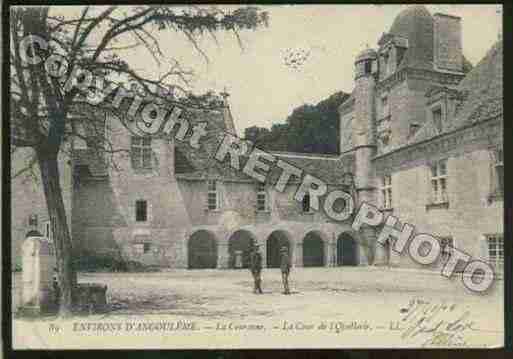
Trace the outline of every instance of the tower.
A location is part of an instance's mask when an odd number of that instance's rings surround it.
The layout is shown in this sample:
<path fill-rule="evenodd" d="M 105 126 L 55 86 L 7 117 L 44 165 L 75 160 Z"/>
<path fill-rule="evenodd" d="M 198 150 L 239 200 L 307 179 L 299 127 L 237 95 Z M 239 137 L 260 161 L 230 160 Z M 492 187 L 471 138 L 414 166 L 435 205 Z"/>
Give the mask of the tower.
<path fill-rule="evenodd" d="M 376 203 L 374 179 L 374 170 L 372 166 L 372 159 L 376 153 L 375 124 L 375 89 L 377 73 L 377 53 L 371 49 L 366 49 L 357 56 L 355 62 L 354 115 L 352 123 L 352 137 L 355 159 L 355 172 L 354 176 L 357 196 L 357 206 L 364 202 L 372 203 Z M 381 262 L 382 253 L 381 252 L 382 248 L 376 248 L 376 235 L 373 228 L 366 227 L 361 229 L 361 233 L 369 245 L 365 249 L 362 245 L 361 250 L 370 250 L 367 248 L 375 248 L 375 251 L 371 251 L 366 254 L 370 262 Z"/>
<path fill-rule="evenodd" d="M 375 51 L 371 49 L 366 49 L 358 55 L 355 61 L 354 118 L 352 122 L 352 139 L 355 152 L 355 160 L 356 164 L 355 175 L 355 182 L 359 204 L 363 201 L 374 203 L 373 173 L 371 160 L 376 151 L 375 128 L 375 86 L 377 70 L 377 55 Z"/>

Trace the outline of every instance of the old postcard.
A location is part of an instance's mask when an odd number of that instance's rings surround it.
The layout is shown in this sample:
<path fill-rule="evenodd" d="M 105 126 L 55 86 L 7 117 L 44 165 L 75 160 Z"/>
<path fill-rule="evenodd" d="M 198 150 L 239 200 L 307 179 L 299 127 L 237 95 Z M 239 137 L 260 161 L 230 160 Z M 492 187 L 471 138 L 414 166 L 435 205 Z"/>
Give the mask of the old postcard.
<path fill-rule="evenodd" d="M 10 33 L 3 38 L 10 48 L 8 91 L 10 154 L 11 226 L 12 348 L 18 349 L 393 348 L 497 348 L 504 344 L 503 129 L 503 77 L 502 6 L 498 5 L 203 5 L 81 6 L 6 6 Z"/>

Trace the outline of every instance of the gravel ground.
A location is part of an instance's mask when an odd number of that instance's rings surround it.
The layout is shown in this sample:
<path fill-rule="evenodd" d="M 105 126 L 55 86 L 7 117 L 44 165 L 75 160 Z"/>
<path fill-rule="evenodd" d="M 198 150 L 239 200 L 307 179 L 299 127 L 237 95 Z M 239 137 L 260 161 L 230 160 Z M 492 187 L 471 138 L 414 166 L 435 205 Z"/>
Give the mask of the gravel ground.
<path fill-rule="evenodd" d="M 503 281 L 497 281 L 494 289 L 485 295 L 477 295 L 467 291 L 458 277 L 451 280 L 443 278 L 436 273 L 369 267 L 339 268 L 294 268 L 291 274 L 291 296 L 282 295 L 280 269 L 264 269 L 262 274 L 264 295 L 252 294 L 252 277 L 248 270 L 176 270 L 153 273 L 88 273 L 79 275 L 79 282 L 101 283 L 108 286 L 108 300 L 113 310 L 105 314 L 87 317 L 87 321 L 174 320 L 196 321 L 214 326 L 219 322 L 225 323 L 262 324 L 275 329 L 289 323 L 316 323 L 342 320 L 348 322 L 355 320 L 382 323 L 387 326 L 389 322 L 400 318 L 400 313 L 413 300 L 421 300 L 426 302 L 455 304 L 463 312 L 468 310 L 479 331 L 472 333 L 477 339 L 490 343 L 499 343 L 503 334 Z M 305 344 L 291 341 L 291 346 Z M 377 339 L 372 339 L 377 345 L 381 342 Z"/>

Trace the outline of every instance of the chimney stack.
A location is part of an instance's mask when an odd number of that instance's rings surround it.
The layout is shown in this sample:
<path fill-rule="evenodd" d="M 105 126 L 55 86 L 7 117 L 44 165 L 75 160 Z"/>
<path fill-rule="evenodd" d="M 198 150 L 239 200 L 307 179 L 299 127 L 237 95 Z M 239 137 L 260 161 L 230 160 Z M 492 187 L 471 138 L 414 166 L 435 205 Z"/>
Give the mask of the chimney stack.
<path fill-rule="evenodd" d="M 437 13 L 433 15 L 434 23 L 434 60 L 435 68 L 449 71 L 462 72 L 463 68 L 462 42 L 461 35 L 461 19 L 462 18 L 445 14 Z"/>

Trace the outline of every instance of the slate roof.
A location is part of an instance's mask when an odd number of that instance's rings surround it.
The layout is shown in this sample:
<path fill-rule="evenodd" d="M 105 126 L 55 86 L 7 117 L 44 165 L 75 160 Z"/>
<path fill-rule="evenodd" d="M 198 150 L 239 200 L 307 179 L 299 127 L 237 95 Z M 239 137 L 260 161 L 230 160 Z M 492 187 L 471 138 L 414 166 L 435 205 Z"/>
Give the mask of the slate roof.
<path fill-rule="evenodd" d="M 347 172 L 354 173 L 354 157 L 351 155 L 347 155 L 341 158 L 336 155 L 325 155 L 285 152 L 271 152 L 272 155 L 304 171 L 304 174 L 309 174 L 322 180 L 327 184 L 341 184 L 343 174 Z M 225 180 L 256 182 L 256 180 L 242 172 L 242 169 L 247 162 L 248 156 L 240 156 L 240 171 L 232 168 L 229 163 L 229 155 L 222 164 L 212 157 L 206 168 L 193 171 L 189 173 L 178 174 L 176 178 L 194 180 L 203 180 L 209 178 L 217 178 Z M 283 171 L 273 163 L 270 167 L 269 175 L 265 177 L 268 184 L 275 184 Z M 292 177 L 290 181 L 293 183 L 301 181 L 297 177 Z M 267 162 L 263 159 L 262 162 Z"/>
<path fill-rule="evenodd" d="M 459 90 L 463 91 L 467 94 L 467 98 L 456 115 L 456 119 L 452 123 L 452 128 L 456 128 L 483 120 L 502 114 L 503 108 L 503 45 L 502 41 L 498 41 L 492 47 L 485 56 L 476 66 L 459 84 Z"/>
<path fill-rule="evenodd" d="M 329 184 L 340 184 L 344 173 L 349 172 L 354 173 L 354 160 L 352 156 L 341 157 L 337 155 L 300 154 L 296 153 L 277 152 L 273 152 L 274 155 L 280 159 L 305 171 L 305 173 L 312 175 L 320 179 Z"/>
<path fill-rule="evenodd" d="M 407 8 L 400 13 L 395 19 L 390 29 L 389 34 L 402 37 L 408 39 L 408 48 L 398 68 L 409 67 L 432 70 L 433 68 L 434 49 L 433 51 L 434 27 L 433 18 L 425 6 L 421 5 L 415 5 Z"/>
<path fill-rule="evenodd" d="M 481 61 L 465 77 L 455 89 L 466 97 L 455 114 L 448 116 L 447 123 L 442 132 L 443 133 L 452 131 L 469 126 L 475 123 L 489 119 L 502 114 L 503 110 L 503 43 L 500 41 L 495 44 L 492 47 Z M 440 134 L 431 120 L 427 120 L 421 128 L 409 142 L 411 144 L 427 140 Z"/>

